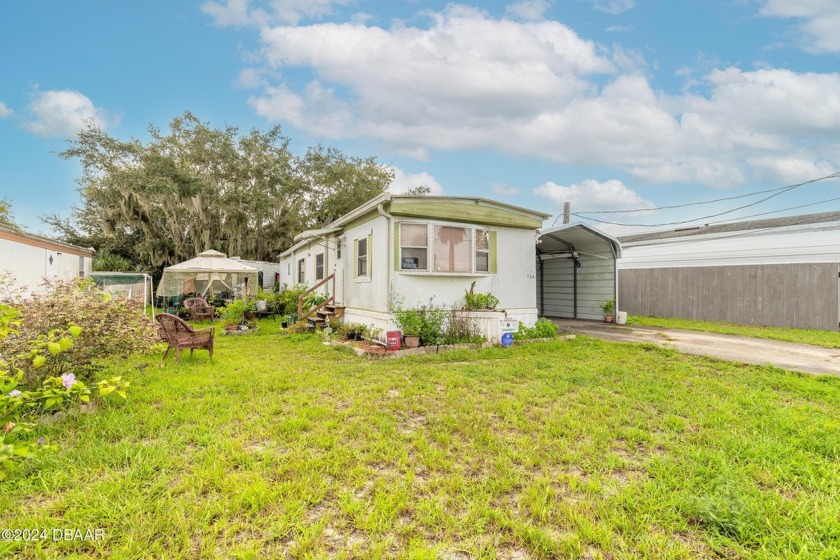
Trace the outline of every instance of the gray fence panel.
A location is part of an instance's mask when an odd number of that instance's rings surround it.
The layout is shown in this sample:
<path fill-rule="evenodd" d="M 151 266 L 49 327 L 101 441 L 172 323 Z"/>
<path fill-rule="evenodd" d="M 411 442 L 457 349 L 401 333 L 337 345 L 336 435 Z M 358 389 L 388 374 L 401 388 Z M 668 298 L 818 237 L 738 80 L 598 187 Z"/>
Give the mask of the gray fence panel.
<path fill-rule="evenodd" d="M 780 264 L 704 267 L 629 269 L 619 271 L 619 298 L 622 310 L 635 315 L 682 318 L 759 325 L 779 326 L 837 331 L 840 319 L 838 295 L 838 263 L 816 263 L 812 264 Z"/>

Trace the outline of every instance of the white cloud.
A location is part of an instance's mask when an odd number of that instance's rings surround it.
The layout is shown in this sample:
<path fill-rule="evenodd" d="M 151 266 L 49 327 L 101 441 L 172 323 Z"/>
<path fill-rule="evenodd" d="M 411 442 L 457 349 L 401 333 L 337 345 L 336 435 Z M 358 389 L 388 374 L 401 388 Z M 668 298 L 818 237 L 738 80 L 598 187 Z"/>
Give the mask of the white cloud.
<path fill-rule="evenodd" d="M 11 108 L 10 108 L 1 101 L 0 102 L 0 118 L 7 118 L 13 115 L 14 113 Z"/>
<path fill-rule="evenodd" d="M 747 71 L 732 67 L 690 77 L 694 84 L 689 93 L 673 96 L 654 90 L 642 72 L 647 68 L 640 53 L 599 46 L 578 36 L 573 30 L 555 21 L 521 22 L 493 18 L 474 8 L 451 5 L 441 12 L 427 14 L 432 19 L 428 27 L 413 27 L 401 22 L 389 28 L 348 23 L 266 27 L 261 32 L 264 77 L 271 81 L 249 99 L 256 112 L 269 120 L 282 121 L 326 138 L 375 138 L 396 152 L 425 160 L 431 150 L 481 149 L 577 165 L 609 165 L 651 182 L 697 183 L 721 187 L 737 185 L 749 179 L 788 179 L 792 169 L 808 170 L 808 165 L 767 165 L 768 160 L 810 162 L 815 169 L 825 165 L 840 166 L 840 73 L 803 73 L 770 68 Z M 288 68 L 307 68 L 314 77 L 306 86 L 294 86 L 275 77 Z"/>
<path fill-rule="evenodd" d="M 636 6 L 636 0 L 590 0 L 594 9 L 613 15 L 617 15 L 630 10 Z"/>
<path fill-rule="evenodd" d="M 388 189 L 389 192 L 396 194 L 405 193 L 409 190 L 421 186 L 429 187 L 430 191 L 430 195 L 443 195 L 443 187 L 433 176 L 426 172 L 414 173 L 408 173 L 397 167 L 392 167 L 394 174 L 394 178 Z"/>
<path fill-rule="evenodd" d="M 236 0 L 206 1 L 202 6 L 202 11 L 213 18 L 217 25 L 237 27 L 254 26 L 264 26 L 274 24 L 288 24 L 295 25 L 305 19 L 319 18 L 333 13 L 333 6 L 349 4 L 349 0 Z"/>
<path fill-rule="evenodd" d="M 766 0 L 759 12 L 762 16 L 801 20 L 797 27 L 804 38 L 804 48 L 810 52 L 819 53 L 825 53 L 840 52 L 840 6 L 836 0 Z"/>
<path fill-rule="evenodd" d="M 24 127 L 31 132 L 41 136 L 70 136 L 74 135 L 83 128 L 87 122 L 91 122 L 103 128 L 114 126 L 119 123 L 120 118 L 95 106 L 91 100 L 80 92 L 69 90 L 50 90 L 37 93 L 28 107 L 29 119 L 24 123 Z"/>
<path fill-rule="evenodd" d="M 513 17 L 526 21 L 539 21 L 544 19 L 544 15 L 551 5 L 547 0 L 523 0 L 506 6 L 506 14 Z"/>
<path fill-rule="evenodd" d="M 503 196 L 514 196 L 519 194 L 520 189 L 514 186 L 511 186 L 499 183 L 492 184 L 492 191 L 496 194 Z"/>
<path fill-rule="evenodd" d="M 269 82 L 264 78 L 262 69 L 250 67 L 252 68 L 246 68 L 240 71 L 234 85 L 237 87 L 245 89 L 255 89 L 261 87 L 269 87 Z"/>
<path fill-rule="evenodd" d="M 609 210 L 625 210 L 654 207 L 653 203 L 644 199 L 631 189 L 618 180 L 609 180 L 601 183 L 595 180 L 586 180 L 580 183 L 565 186 L 561 186 L 549 181 L 534 189 L 533 193 L 537 196 L 547 199 L 558 209 L 562 209 L 564 202 L 569 202 L 572 212 Z"/>

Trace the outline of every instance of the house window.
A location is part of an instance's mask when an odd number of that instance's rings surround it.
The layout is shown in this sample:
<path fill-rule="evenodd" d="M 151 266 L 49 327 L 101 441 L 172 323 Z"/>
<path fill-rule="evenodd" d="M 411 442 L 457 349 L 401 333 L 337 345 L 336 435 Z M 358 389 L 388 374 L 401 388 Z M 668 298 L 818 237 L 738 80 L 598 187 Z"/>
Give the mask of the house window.
<path fill-rule="evenodd" d="M 438 225 L 431 223 L 422 223 L 402 222 L 397 233 L 399 237 L 397 261 L 394 266 L 396 270 L 408 272 L 420 272 L 448 274 L 455 273 L 494 273 L 493 255 L 495 251 L 494 235 L 487 229 L 469 226 Z"/>
<path fill-rule="evenodd" d="M 443 226 L 434 226 L 434 272 L 472 272 L 472 229 L 463 227 Z"/>
<path fill-rule="evenodd" d="M 84 279 L 85 275 L 85 263 L 84 258 L 83 256 L 79 256 L 79 277 Z"/>
<path fill-rule="evenodd" d="M 298 259 L 298 284 L 305 284 L 305 259 Z"/>
<path fill-rule="evenodd" d="M 315 258 L 315 272 L 316 280 L 323 280 L 324 276 L 324 253 L 318 253 Z"/>
<path fill-rule="evenodd" d="M 400 226 L 400 268 L 403 270 L 428 270 L 428 228 L 426 224 L 418 224 L 402 223 Z"/>
<path fill-rule="evenodd" d="M 368 254 L 368 237 L 356 240 L 357 250 L 356 252 L 357 256 L 357 277 L 369 276 L 368 261 L 369 263 Z"/>
<path fill-rule="evenodd" d="M 489 272 L 489 231 L 481 229 L 475 229 L 475 268 L 476 272 Z"/>

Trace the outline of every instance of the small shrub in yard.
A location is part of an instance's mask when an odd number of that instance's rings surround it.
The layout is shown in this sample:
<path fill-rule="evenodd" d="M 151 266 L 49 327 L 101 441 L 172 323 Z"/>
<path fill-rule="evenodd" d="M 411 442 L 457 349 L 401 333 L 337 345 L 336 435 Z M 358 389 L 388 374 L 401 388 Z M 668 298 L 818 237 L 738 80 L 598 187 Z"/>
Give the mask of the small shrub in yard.
<path fill-rule="evenodd" d="M 91 380 L 98 368 L 97 363 L 99 359 L 150 351 L 158 342 L 154 324 L 145 314 L 141 304 L 103 292 L 88 281 L 56 282 L 48 286 L 46 292 L 32 294 L 31 299 L 15 303 L 19 313 L 17 330 L 0 342 L 0 358 L 23 372 L 22 385 L 34 389 L 48 378 L 71 372 L 82 379 Z M 29 359 L 31 348 L 40 344 L 41 338 L 52 332 L 63 332 L 69 329 L 79 330 L 71 347 L 61 348 L 61 352 L 53 352 L 54 346 L 49 346 L 50 351 L 40 355 L 45 359 L 36 365 Z M 53 340 L 51 344 L 62 344 Z"/>
<path fill-rule="evenodd" d="M 480 342 L 484 340 L 477 331 L 474 321 L 458 314 L 456 310 L 448 309 L 435 305 L 431 299 L 429 303 L 416 308 L 403 308 L 399 303 L 391 309 L 397 323 L 406 335 L 419 335 L 422 344 L 428 346 L 446 344 L 454 344 L 470 342 Z"/>
<path fill-rule="evenodd" d="M 277 304 L 282 313 L 289 315 L 298 313 L 298 299 L 308 288 L 304 285 L 299 285 L 294 287 L 287 287 L 278 293 L 277 300 Z"/>
<path fill-rule="evenodd" d="M 6 362 L 0 362 L 0 480 L 7 478 L 10 473 L 18 469 L 25 460 L 53 448 L 47 444 L 42 436 L 36 443 L 31 442 L 34 426 L 30 420 L 37 416 L 57 412 L 79 403 L 88 403 L 94 390 L 103 397 L 114 392 L 125 400 L 128 383 L 117 377 L 95 383 L 90 388 L 72 373 L 65 373 L 60 376 L 45 378 L 39 387 L 29 390 L 18 388 L 25 373 L 19 369 L 10 368 Z M 78 327 L 72 327 L 63 333 L 55 329 L 44 335 L 40 335 L 33 341 L 26 359 L 36 371 L 47 363 L 47 355 L 55 356 L 69 351 L 83 331 Z M 19 325 L 17 309 L 0 303 L 0 342 L 16 334 Z"/>
<path fill-rule="evenodd" d="M 558 331 L 558 326 L 549 320 L 544 318 L 539 318 L 534 327 L 528 327 L 521 323 L 520 322 L 518 332 L 514 333 L 513 334 L 515 340 L 520 340 L 542 338 L 552 338 L 556 336 Z"/>
<path fill-rule="evenodd" d="M 498 298 L 490 293 L 475 293 L 467 292 L 465 295 L 465 302 L 464 310 L 490 310 L 495 309 L 499 302 Z"/>

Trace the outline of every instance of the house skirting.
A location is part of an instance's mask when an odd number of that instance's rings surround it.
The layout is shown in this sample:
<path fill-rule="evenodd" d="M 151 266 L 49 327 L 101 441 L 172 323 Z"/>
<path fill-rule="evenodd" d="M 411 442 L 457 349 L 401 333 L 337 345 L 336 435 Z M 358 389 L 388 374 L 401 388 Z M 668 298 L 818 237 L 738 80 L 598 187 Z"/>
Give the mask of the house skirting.
<path fill-rule="evenodd" d="M 531 328 L 536 322 L 538 317 L 537 308 L 520 308 L 501 311 L 475 311 L 459 310 L 455 312 L 459 319 L 471 321 L 474 325 L 476 332 L 480 333 L 487 341 L 495 343 L 500 342 L 500 321 L 507 318 L 519 321 Z M 381 329 L 379 336 L 380 340 L 384 341 L 388 330 L 399 330 L 390 313 L 374 311 L 347 307 L 344 314 L 344 321 L 350 323 L 358 323 L 370 326 L 373 329 Z"/>

